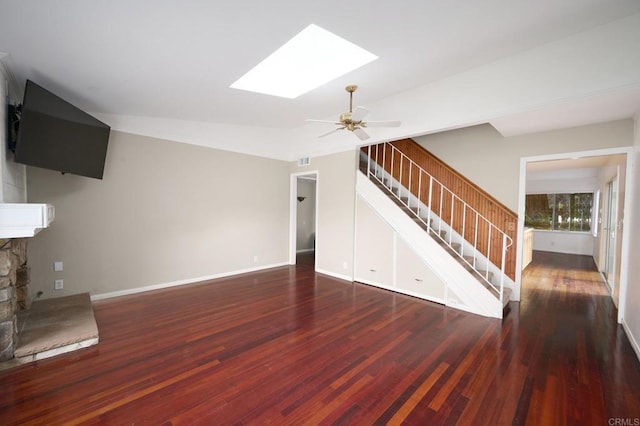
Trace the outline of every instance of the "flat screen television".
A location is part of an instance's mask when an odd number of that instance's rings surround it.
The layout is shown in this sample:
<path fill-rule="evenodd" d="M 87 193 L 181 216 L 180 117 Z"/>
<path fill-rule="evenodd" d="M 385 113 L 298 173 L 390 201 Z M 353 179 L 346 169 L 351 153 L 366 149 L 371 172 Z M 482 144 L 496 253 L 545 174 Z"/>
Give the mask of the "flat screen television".
<path fill-rule="evenodd" d="M 17 135 L 14 160 L 19 163 L 102 180 L 110 131 L 110 127 L 35 83 L 27 79 Z"/>

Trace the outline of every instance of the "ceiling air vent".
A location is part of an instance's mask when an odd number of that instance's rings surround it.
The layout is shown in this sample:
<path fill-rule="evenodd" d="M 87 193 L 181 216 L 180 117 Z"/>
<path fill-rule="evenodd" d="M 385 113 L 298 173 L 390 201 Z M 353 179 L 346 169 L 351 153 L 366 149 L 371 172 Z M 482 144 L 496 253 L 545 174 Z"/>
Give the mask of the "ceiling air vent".
<path fill-rule="evenodd" d="M 298 167 L 306 166 L 310 165 L 310 158 L 308 157 L 303 157 L 299 158 L 297 163 Z"/>

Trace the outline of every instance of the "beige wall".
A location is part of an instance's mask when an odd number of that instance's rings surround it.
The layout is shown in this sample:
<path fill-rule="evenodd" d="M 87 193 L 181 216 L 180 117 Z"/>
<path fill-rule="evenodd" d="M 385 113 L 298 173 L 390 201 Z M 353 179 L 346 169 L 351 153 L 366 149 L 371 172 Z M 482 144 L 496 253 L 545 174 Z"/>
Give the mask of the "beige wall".
<path fill-rule="evenodd" d="M 415 138 L 417 142 L 488 192 L 512 210 L 517 212 L 519 185 L 520 163 L 521 157 L 567 153 L 617 147 L 629 147 L 633 142 L 633 120 L 627 119 L 618 121 L 505 138 L 491 126 L 487 124 Z"/>
<path fill-rule="evenodd" d="M 478 184 L 513 210 L 517 211 L 521 157 L 629 146 L 633 141 L 633 120 L 622 120 L 612 122 L 507 138 L 502 137 L 491 125 L 484 125 L 414 138 L 436 155 Z M 353 272 L 353 251 L 356 157 L 357 151 L 346 152 L 313 158 L 309 166 L 299 167 L 293 161 L 290 166 L 290 173 L 297 173 L 319 170 L 318 192 L 319 197 L 316 263 L 318 270 L 340 276 L 351 277 Z"/>
<path fill-rule="evenodd" d="M 355 200 L 356 149 L 350 151 L 313 158 L 309 166 L 300 167 L 294 162 L 290 162 L 290 173 L 299 173 L 309 171 L 318 171 L 318 178 L 316 190 L 318 191 L 318 210 L 316 242 L 316 269 L 321 272 L 326 273 L 343 278 L 352 279 L 353 273 L 353 251 Z"/>
<path fill-rule="evenodd" d="M 287 262 L 288 226 L 289 164 L 285 162 L 112 131 L 103 181 L 28 167 L 28 201 L 52 203 L 56 209 L 56 218 L 49 229 L 44 230 L 29 242 L 29 263 L 32 269 L 30 293 L 42 290 L 45 298 L 90 291 L 94 295 L 123 292 L 138 288 L 186 281 Z M 64 279 L 64 291 L 53 291 L 53 279 Z M 64 272 L 53 272 L 53 261 L 64 261 Z"/>

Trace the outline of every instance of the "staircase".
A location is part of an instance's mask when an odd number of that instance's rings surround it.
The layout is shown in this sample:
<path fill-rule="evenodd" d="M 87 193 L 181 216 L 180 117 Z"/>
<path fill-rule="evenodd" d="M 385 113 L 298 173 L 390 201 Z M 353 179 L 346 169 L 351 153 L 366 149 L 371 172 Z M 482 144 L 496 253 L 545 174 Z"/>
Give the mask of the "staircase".
<path fill-rule="evenodd" d="M 457 187 L 457 193 L 435 177 L 391 142 L 362 148 L 360 155 L 360 171 L 383 193 L 395 204 L 396 208 L 409 218 L 445 252 L 463 267 L 473 282 L 460 291 L 464 292 L 474 285 L 480 285 L 496 299 L 502 308 L 508 305 L 514 285 L 513 278 L 510 274 L 514 269 L 508 254 L 513 244 L 513 238 L 462 198 L 459 190 L 462 184 L 452 185 Z M 499 316 L 492 312 L 489 316 Z M 512 219 L 506 219 L 515 221 L 515 213 Z M 409 141 L 420 148 L 415 142 Z M 406 147 L 407 142 L 402 141 Z M 459 284 L 459 278 L 455 284 Z"/>

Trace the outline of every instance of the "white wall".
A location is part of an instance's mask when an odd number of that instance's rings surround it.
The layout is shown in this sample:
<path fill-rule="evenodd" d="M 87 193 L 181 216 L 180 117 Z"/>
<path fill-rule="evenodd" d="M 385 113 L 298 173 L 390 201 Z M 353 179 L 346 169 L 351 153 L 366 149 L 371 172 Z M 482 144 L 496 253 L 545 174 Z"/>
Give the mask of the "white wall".
<path fill-rule="evenodd" d="M 7 143 L 8 139 L 7 130 L 7 104 L 22 100 L 16 98 L 15 94 L 11 94 L 7 92 L 7 85 L 8 77 L 7 72 L 2 62 L 0 60 L 0 115 L 1 119 L 0 128 L 0 177 L 1 181 L 0 190 L 0 202 L 11 203 L 26 202 L 26 166 L 13 162 L 13 153 L 7 149 Z"/>
<path fill-rule="evenodd" d="M 548 171 L 527 172 L 526 183 L 526 194 L 563 193 L 593 192 L 597 187 L 597 178 L 600 170 L 596 168 L 581 168 L 579 169 L 572 169 Z"/>
<path fill-rule="evenodd" d="M 591 233 L 559 231 L 554 231 L 534 230 L 533 249 L 543 251 L 592 256 L 594 249 L 594 240 Z"/>
<path fill-rule="evenodd" d="M 640 235 L 640 114 L 636 117 L 635 124 L 634 147 L 635 152 L 632 171 L 634 184 L 633 193 L 628 194 L 633 207 L 631 214 L 625 221 L 625 225 L 629 234 L 637 237 L 630 239 L 630 259 L 627 276 L 629 277 L 626 296 L 625 317 L 623 320 L 623 325 L 638 357 L 640 360 L 640 261 L 638 261 L 638 255 L 640 252 L 640 238 L 636 238 Z"/>
<path fill-rule="evenodd" d="M 333 276 L 349 280 L 353 280 L 354 232 L 356 157 L 357 151 L 351 151 L 312 158 L 310 166 L 298 167 L 295 161 L 290 163 L 290 173 L 299 173 L 309 171 L 318 171 L 319 175 L 317 183 L 318 199 L 318 211 L 316 241 L 316 270 Z"/>
<path fill-rule="evenodd" d="M 103 181 L 28 167 L 29 202 L 50 202 L 56 207 L 56 218 L 50 227 L 31 239 L 29 245 L 29 260 L 32 270 L 30 292 L 43 291 L 46 298 L 89 291 L 93 295 L 116 295 L 143 289 L 175 284 L 288 263 L 289 163 L 285 162 L 112 131 Z M 64 279 L 64 291 L 53 291 L 53 279 Z M 53 261 L 64 261 L 64 272 L 53 272 Z"/>

